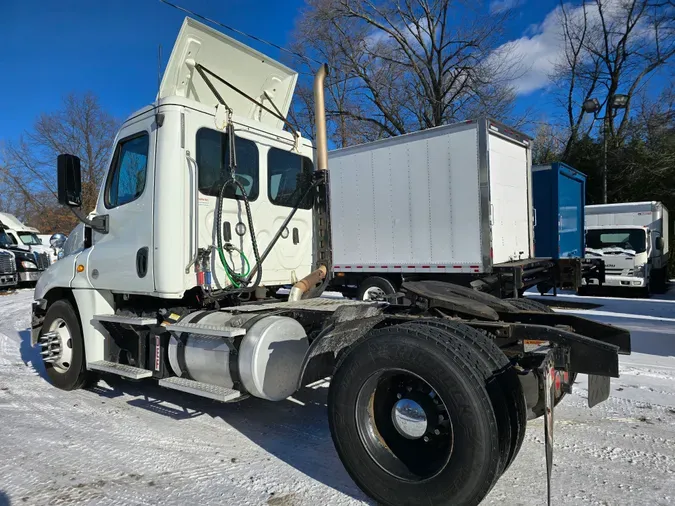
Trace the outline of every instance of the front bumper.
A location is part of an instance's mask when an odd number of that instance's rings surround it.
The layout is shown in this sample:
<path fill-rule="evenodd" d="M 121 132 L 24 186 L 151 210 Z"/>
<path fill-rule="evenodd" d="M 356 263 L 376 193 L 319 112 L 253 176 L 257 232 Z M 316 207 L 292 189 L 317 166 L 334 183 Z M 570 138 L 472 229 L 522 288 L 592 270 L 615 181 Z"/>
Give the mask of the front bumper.
<path fill-rule="evenodd" d="M 645 278 L 630 276 L 620 276 L 606 275 L 603 286 L 631 288 L 644 288 L 646 285 L 646 280 Z M 586 284 L 593 286 L 598 286 L 597 280 L 593 279 L 588 279 Z"/>
<path fill-rule="evenodd" d="M 38 280 L 41 275 L 43 271 L 24 271 L 18 273 L 20 283 L 21 282 L 33 282 Z"/>
<path fill-rule="evenodd" d="M 38 299 L 33 301 L 32 305 L 31 324 L 31 343 L 33 346 L 37 343 L 42 327 L 46 313 L 47 305 L 48 301 L 45 299 Z"/>
<path fill-rule="evenodd" d="M 16 286 L 18 282 L 18 276 L 15 272 L 14 274 L 1 274 L 0 277 L 0 287 L 3 287 L 1 288 L 7 287 Z"/>

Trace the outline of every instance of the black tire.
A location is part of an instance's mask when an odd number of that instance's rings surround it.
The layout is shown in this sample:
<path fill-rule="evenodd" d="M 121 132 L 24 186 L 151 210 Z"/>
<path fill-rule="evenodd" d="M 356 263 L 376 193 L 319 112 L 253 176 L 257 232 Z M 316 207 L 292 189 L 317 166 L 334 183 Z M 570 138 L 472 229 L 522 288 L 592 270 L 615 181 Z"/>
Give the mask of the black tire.
<path fill-rule="evenodd" d="M 340 359 L 331 383 L 328 400 L 329 424 L 336 450 L 349 474 L 364 492 L 380 503 L 395 506 L 424 504 L 443 505 L 477 505 L 487 494 L 499 476 L 500 458 L 498 427 L 491 401 L 475 363 L 469 363 L 458 348 L 468 349 L 461 341 L 450 339 L 446 331 L 428 326 L 399 325 L 373 331 Z M 387 421 L 396 403 L 387 412 L 388 404 L 381 401 L 391 398 L 393 392 L 386 388 L 380 393 L 381 384 L 387 385 L 392 375 L 417 378 L 433 390 L 443 407 L 447 406 L 449 433 L 440 443 L 432 439 L 430 448 L 423 445 L 429 442 L 418 439 L 409 442 L 392 432 L 393 423 Z M 402 449 L 395 458 L 391 457 L 392 449 Z M 445 449 L 446 453 L 439 457 L 436 452 Z M 366 395 L 375 384 L 371 395 Z"/>
<path fill-rule="evenodd" d="M 527 298 L 521 298 L 515 299 L 506 299 L 507 302 L 514 306 L 518 309 L 525 311 L 536 311 L 540 312 L 553 313 L 554 311 L 548 306 L 535 300 Z"/>
<path fill-rule="evenodd" d="M 64 390 L 73 390 L 92 385 L 95 381 L 96 376 L 87 371 L 84 350 L 84 342 L 78 317 L 70 302 L 61 299 L 52 304 L 47 310 L 40 335 L 50 331 L 51 326 L 58 320 L 62 320 L 70 335 L 70 348 L 72 355 L 67 368 L 59 366 L 53 363 L 45 363 L 46 373 L 51 383 L 58 388 Z"/>
<path fill-rule="evenodd" d="M 397 301 L 393 299 L 367 297 L 368 292 L 373 289 L 379 289 L 387 296 L 395 295 L 397 291 L 392 282 L 385 278 L 377 276 L 374 276 L 367 278 L 359 285 L 357 295 L 357 300 L 384 300 L 393 303 Z"/>
<path fill-rule="evenodd" d="M 527 418 L 527 409 L 522 385 L 515 370 L 506 356 L 495 343 L 492 336 L 488 332 L 475 329 L 462 323 L 436 319 L 423 319 L 403 325 L 412 326 L 424 325 L 445 330 L 451 334 L 450 338 L 459 339 L 471 347 L 473 352 L 482 361 L 483 380 L 493 405 L 500 432 L 500 454 L 502 461 L 500 475 L 508 469 L 519 452 L 525 437 Z"/>
<path fill-rule="evenodd" d="M 651 284 L 654 293 L 662 294 L 667 292 L 667 269 L 663 268 L 655 271 Z"/>

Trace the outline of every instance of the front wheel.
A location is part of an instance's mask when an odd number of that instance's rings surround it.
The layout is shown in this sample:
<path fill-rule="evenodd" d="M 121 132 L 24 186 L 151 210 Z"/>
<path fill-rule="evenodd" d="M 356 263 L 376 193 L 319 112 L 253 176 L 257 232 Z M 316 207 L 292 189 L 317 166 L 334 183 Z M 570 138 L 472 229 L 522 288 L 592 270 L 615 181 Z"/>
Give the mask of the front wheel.
<path fill-rule="evenodd" d="M 417 331 L 409 326 L 401 325 L 374 331 L 342 358 L 331 382 L 328 405 L 330 430 L 339 456 L 350 475 L 363 491 L 380 503 L 393 506 L 418 504 L 449 505 L 477 505 L 487 494 L 498 477 L 503 464 L 500 452 L 499 427 L 490 398 L 473 364 L 445 339 L 441 330 Z"/>
<path fill-rule="evenodd" d="M 86 370 L 84 347 L 84 342 L 78 317 L 69 301 L 59 300 L 50 306 L 46 314 L 38 341 L 48 377 L 51 383 L 58 388 L 65 390 L 72 390 L 80 388 L 92 382 L 95 376 Z"/>

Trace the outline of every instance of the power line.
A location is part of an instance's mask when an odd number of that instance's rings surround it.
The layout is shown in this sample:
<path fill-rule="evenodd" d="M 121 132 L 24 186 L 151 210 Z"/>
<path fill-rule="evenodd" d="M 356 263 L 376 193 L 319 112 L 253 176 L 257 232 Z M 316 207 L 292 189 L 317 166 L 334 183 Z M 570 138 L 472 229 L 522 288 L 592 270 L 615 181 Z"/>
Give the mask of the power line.
<path fill-rule="evenodd" d="M 322 63 L 312 58 L 281 46 L 243 31 L 198 14 L 183 7 L 169 2 L 165 0 L 158 0 L 161 2 L 183 12 L 212 24 L 217 25 L 225 29 L 275 48 L 304 60 L 313 62 L 319 65 L 323 65 Z"/>

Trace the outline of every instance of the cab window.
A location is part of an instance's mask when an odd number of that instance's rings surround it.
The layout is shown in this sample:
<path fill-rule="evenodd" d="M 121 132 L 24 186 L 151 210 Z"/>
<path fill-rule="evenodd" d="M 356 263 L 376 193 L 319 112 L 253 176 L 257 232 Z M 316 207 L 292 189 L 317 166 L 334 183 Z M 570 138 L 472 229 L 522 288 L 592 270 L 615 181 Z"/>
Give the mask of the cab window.
<path fill-rule="evenodd" d="M 149 147 L 149 135 L 144 132 L 119 141 L 113 159 L 112 169 L 108 177 L 105 195 L 105 207 L 114 208 L 132 202 L 140 197 L 145 187 Z"/>
<path fill-rule="evenodd" d="M 198 184 L 200 193 L 211 196 L 218 196 L 220 189 L 224 183 L 230 180 L 230 144 L 227 134 L 207 128 L 202 128 L 197 132 L 196 145 L 196 158 L 198 166 Z M 257 199 L 259 191 L 259 158 L 258 149 L 255 142 L 235 136 L 236 173 L 234 178 L 242 184 L 247 195 L 248 200 L 253 201 Z M 238 186 L 229 184 L 224 193 L 224 198 L 242 198 L 242 193 Z"/>
<path fill-rule="evenodd" d="M 268 189 L 270 202 L 276 205 L 287 207 L 294 207 L 312 182 L 313 164 L 309 158 L 291 152 L 276 148 L 270 148 L 268 155 Z M 312 206 L 312 196 L 311 191 L 300 203 L 299 208 L 309 210 Z"/>

